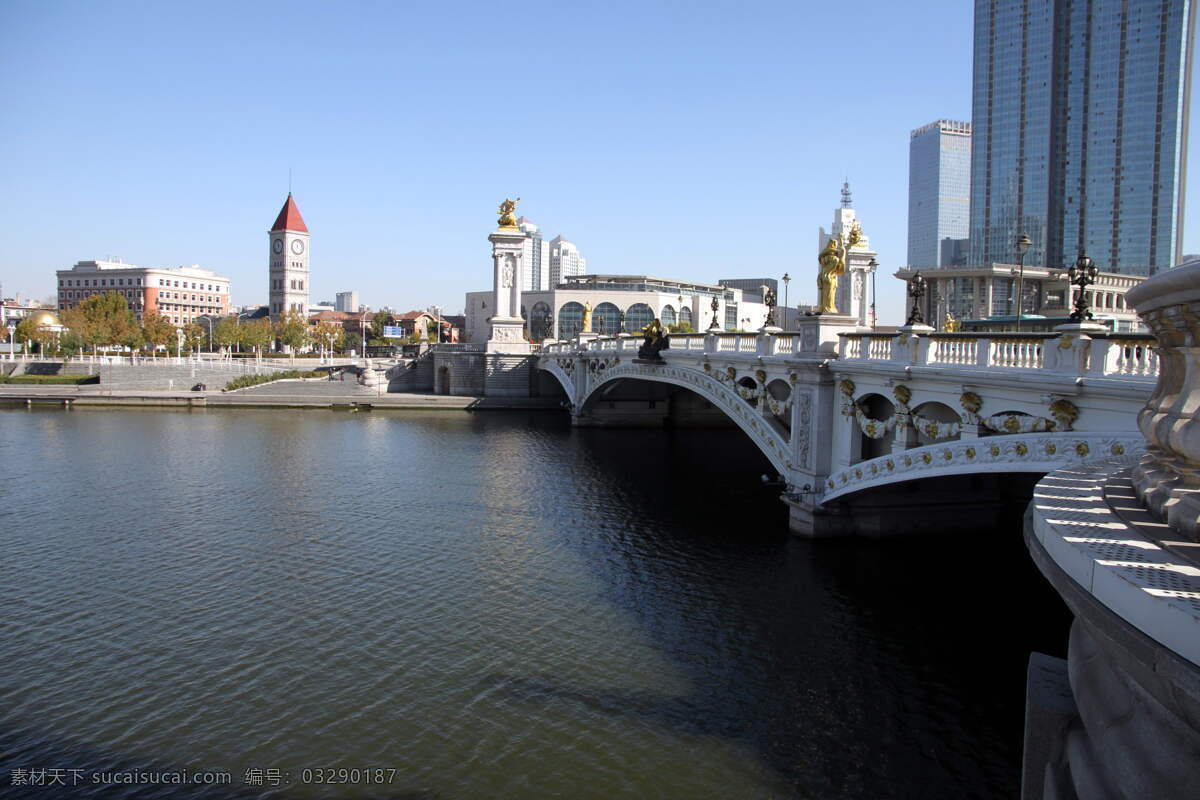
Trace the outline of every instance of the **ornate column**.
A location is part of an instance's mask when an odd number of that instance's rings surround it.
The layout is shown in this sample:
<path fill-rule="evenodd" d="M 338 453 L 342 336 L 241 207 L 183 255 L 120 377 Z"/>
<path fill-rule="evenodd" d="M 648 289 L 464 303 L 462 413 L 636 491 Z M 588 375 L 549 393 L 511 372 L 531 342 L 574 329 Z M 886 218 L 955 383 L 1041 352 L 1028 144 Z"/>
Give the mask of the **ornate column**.
<path fill-rule="evenodd" d="M 1126 296 L 1159 341 L 1159 376 L 1154 392 L 1138 416 L 1139 427 L 1147 441 L 1147 452 L 1134 472 L 1134 485 L 1139 496 L 1151 510 L 1166 518 L 1167 523 L 1190 541 L 1200 541 L 1200 421 L 1197 417 L 1200 412 L 1200 262 L 1193 263 L 1160 273 L 1130 290 Z"/>
<path fill-rule="evenodd" d="M 525 267 L 523 260 L 524 245 L 528 236 L 519 230 L 513 215 L 517 201 L 506 200 L 500 206 L 499 228 L 488 237 L 493 246 L 494 276 L 493 315 L 487 320 L 490 330 L 487 346 L 487 352 L 513 354 L 526 354 L 530 352 L 530 345 L 523 333 L 524 322 L 521 316 L 521 289 Z"/>

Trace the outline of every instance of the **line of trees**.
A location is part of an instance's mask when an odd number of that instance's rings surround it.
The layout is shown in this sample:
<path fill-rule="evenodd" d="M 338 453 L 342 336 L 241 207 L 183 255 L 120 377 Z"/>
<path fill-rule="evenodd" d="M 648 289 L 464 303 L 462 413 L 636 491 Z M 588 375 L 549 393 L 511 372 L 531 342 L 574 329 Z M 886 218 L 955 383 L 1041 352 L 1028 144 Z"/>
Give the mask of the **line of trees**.
<path fill-rule="evenodd" d="M 149 348 L 154 351 L 176 345 L 189 352 L 200 350 L 211 333 L 212 347 L 249 351 L 260 355 L 278 343 L 294 352 L 312 346 L 330 354 L 342 348 L 360 349 L 363 338 L 357 333 L 347 333 L 341 324 L 323 321 L 311 326 L 299 312 L 289 311 L 273 324 L 266 317 L 241 323 L 235 316 L 216 320 L 209 329 L 195 322 L 178 327 L 155 311 L 144 312 L 140 325 L 123 296 L 113 292 L 89 296 L 71 308 L 59 312 L 64 329 L 61 335 L 31 318 L 20 321 L 14 333 L 16 341 L 37 343 L 43 353 L 55 349 L 68 356 L 89 351 L 97 354 L 102 347 L 119 346 L 134 351 Z M 373 316 L 368 325 L 369 343 L 387 344 L 381 333 L 389 315 L 381 311 Z"/>

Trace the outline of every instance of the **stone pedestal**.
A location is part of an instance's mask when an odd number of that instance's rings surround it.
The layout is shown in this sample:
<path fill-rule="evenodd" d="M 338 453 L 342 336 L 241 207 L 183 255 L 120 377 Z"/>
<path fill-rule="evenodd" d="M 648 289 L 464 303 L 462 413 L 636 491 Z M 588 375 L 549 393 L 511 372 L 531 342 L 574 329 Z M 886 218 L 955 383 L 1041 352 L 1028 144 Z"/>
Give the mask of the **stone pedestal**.
<path fill-rule="evenodd" d="M 839 333 L 855 333 L 860 321 L 854 316 L 835 314 L 817 314 L 799 318 L 797 328 L 800 334 L 800 348 L 798 352 L 837 354 L 839 347 Z"/>

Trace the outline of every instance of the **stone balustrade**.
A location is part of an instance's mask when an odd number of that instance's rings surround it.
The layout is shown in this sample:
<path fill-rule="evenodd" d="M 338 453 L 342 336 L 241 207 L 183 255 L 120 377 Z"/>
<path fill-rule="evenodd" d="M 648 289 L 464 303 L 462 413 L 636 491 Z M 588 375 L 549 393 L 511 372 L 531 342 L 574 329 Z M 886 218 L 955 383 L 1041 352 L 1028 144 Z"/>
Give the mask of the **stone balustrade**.
<path fill-rule="evenodd" d="M 1041 371 L 1082 376 L 1152 379 L 1158 375 L 1159 360 L 1153 335 L 1117 334 L 1044 333 L 1013 335 L 922 333 L 879 334 L 875 333 L 841 333 L 837 354 L 839 360 L 907 366 L 931 366 L 967 369 Z M 742 333 L 712 332 L 671 335 L 668 353 L 795 358 L 827 358 L 828 354 L 804 351 L 799 333 Z M 564 341 L 546 343 L 541 352 L 547 356 L 587 351 L 593 353 L 637 351 L 642 341 L 638 335 L 622 334 L 589 339 L 584 342 Z"/>

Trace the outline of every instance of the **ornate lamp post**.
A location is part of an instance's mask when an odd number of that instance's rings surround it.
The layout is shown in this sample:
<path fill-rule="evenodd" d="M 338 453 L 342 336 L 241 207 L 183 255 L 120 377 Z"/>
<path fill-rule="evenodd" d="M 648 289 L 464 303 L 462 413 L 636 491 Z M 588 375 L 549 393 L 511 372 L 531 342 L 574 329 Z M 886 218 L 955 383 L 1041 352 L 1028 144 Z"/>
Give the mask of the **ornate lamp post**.
<path fill-rule="evenodd" d="M 717 319 L 717 314 L 719 307 L 719 303 L 716 297 L 714 296 L 711 301 L 712 319 L 708 330 L 719 330 L 720 328 Z"/>
<path fill-rule="evenodd" d="M 1095 283 L 1099 272 L 1092 259 L 1081 251 L 1076 261 L 1067 271 L 1069 283 L 1079 287 L 1079 292 L 1074 303 L 1074 309 L 1070 316 L 1070 321 L 1074 323 L 1081 323 L 1093 318 L 1087 298 L 1086 287 Z"/>
<path fill-rule="evenodd" d="M 871 303 L 870 307 L 871 311 L 871 327 L 874 331 L 877 326 L 876 303 L 876 289 L 875 278 L 878 265 L 876 259 L 872 256 L 868 264 L 871 270 Z"/>
<path fill-rule="evenodd" d="M 787 328 L 787 314 L 789 306 L 788 301 L 788 285 L 790 281 L 790 276 L 786 271 L 782 278 L 785 289 L 785 298 L 782 323 L 782 327 Z"/>
<path fill-rule="evenodd" d="M 925 294 L 927 283 L 918 270 L 914 274 L 907 287 L 907 295 L 913 299 L 912 308 L 906 322 L 906 326 L 921 325 L 926 325 L 920 306 L 920 302 Z"/>
<path fill-rule="evenodd" d="M 1021 321 L 1023 313 L 1023 267 L 1026 254 L 1031 245 L 1031 240 L 1025 233 L 1021 233 L 1016 242 L 1019 263 L 1018 272 L 1016 312 L 1016 332 L 1019 333 L 1021 329 Z"/>

